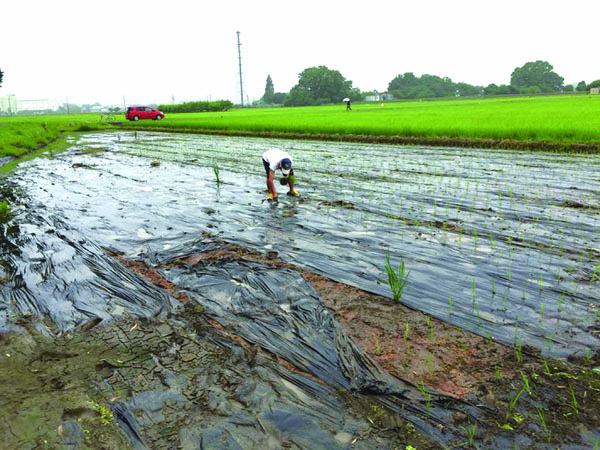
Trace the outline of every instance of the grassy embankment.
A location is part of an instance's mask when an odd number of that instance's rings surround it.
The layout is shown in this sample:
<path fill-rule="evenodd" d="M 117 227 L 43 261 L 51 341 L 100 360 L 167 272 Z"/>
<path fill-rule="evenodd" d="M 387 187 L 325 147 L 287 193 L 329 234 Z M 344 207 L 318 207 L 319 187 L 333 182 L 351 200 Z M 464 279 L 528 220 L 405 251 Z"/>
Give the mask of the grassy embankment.
<path fill-rule="evenodd" d="M 355 104 L 352 111 L 346 112 L 344 104 L 309 107 L 285 108 L 236 109 L 227 112 L 170 114 L 162 121 L 126 122 L 121 114 L 114 115 L 124 129 L 190 132 L 303 139 L 313 139 L 468 147 L 531 149 L 600 152 L 600 96 L 580 95 L 399 102 L 380 104 Z M 65 145 L 63 137 L 72 132 L 116 127 L 102 121 L 99 114 L 72 115 L 7 117 L 0 118 L 0 157 L 11 156 L 30 158 L 48 150 L 54 151 Z M 12 165 L 4 165 L 1 170 L 6 171 Z"/>
<path fill-rule="evenodd" d="M 36 157 L 48 152 L 59 151 L 68 146 L 64 138 L 74 131 L 88 131 L 110 126 L 99 122 L 99 114 L 81 114 L 79 115 L 54 115 L 32 116 L 0 117 L 0 158 L 11 157 L 17 158 L 1 167 L 0 172 L 11 171 L 17 162 Z"/>

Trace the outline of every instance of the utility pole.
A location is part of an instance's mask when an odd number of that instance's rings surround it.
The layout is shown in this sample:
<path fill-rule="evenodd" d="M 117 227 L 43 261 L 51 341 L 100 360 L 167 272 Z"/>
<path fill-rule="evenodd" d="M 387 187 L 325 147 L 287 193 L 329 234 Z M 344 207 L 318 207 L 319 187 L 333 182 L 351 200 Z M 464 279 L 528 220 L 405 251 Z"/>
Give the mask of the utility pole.
<path fill-rule="evenodd" d="M 240 93 L 241 105 L 243 108 L 244 104 L 243 86 L 242 79 L 242 74 L 241 53 L 240 32 L 238 31 L 237 30 L 238 52 L 239 69 L 240 89 Z"/>
<path fill-rule="evenodd" d="M 66 97 L 66 103 L 67 111 L 67 115 L 71 114 L 70 113 L 69 104 L 68 97 Z"/>

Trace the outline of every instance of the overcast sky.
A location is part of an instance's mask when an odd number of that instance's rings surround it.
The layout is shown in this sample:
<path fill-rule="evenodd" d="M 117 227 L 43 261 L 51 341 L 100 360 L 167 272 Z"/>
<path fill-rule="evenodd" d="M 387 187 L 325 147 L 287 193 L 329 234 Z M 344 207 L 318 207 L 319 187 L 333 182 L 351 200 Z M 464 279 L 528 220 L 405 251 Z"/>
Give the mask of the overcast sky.
<path fill-rule="evenodd" d="M 276 92 L 286 92 L 297 83 L 299 73 L 306 68 L 322 65 L 337 70 L 361 90 L 386 90 L 389 82 L 397 75 L 406 72 L 433 74 L 476 85 L 508 84 L 513 69 L 529 61 L 547 60 L 567 83 L 600 79 L 598 51 L 600 0 L 545 1 L 539 0 L 423 0 L 417 1 L 287 0 L 145 0 L 141 1 L 121 0 L 1 0 L 0 68 L 5 73 L 0 95 L 15 94 L 18 99 L 68 99 L 72 103 L 124 104 L 141 103 L 166 103 L 190 100 L 225 99 L 239 102 L 238 48 L 236 31 L 240 31 L 244 91 L 250 101 L 263 96 L 267 75 L 271 75 Z"/>

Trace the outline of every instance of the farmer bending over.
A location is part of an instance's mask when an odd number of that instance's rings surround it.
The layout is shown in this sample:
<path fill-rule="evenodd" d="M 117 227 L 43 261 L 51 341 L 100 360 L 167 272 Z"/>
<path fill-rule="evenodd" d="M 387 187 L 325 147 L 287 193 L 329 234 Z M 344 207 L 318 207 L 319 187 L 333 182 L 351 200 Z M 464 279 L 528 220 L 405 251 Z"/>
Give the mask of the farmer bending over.
<path fill-rule="evenodd" d="M 282 180 L 282 184 L 289 184 L 289 190 L 288 195 L 295 196 L 299 196 L 299 194 L 294 188 L 292 162 L 292 158 L 288 153 L 278 149 L 272 149 L 265 152 L 262 156 L 263 163 L 267 177 L 267 186 L 268 192 L 267 199 L 271 200 L 277 199 L 277 194 L 274 182 L 275 171 L 280 169 L 284 177 Z"/>

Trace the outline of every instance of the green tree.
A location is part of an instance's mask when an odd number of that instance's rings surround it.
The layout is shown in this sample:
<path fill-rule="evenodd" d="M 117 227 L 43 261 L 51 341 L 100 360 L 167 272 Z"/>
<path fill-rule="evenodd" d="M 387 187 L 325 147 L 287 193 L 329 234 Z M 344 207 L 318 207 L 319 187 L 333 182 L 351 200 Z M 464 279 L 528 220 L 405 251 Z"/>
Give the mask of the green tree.
<path fill-rule="evenodd" d="M 334 103 L 341 102 L 343 98 L 348 97 L 354 100 L 360 98 L 360 90 L 352 88 L 352 81 L 346 80 L 339 71 L 329 69 L 325 66 L 306 68 L 299 76 L 298 84 L 291 89 L 284 103 L 287 106 L 293 106 L 317 104 Z"/>
<path fill-rule="evenodd" d="M 0 86 L 2 85 L 2 81 L 3 77 L 4 74 L 2 70 L 0 68 Z"/>
<path fill-rule="evenodd" d="M 275 92 L 273 96 L 273 104 L 283 104 L 285 100 L 287 94 L 282 92 Z"/>
<path fill-rule="evenodd" d="M 576 91 L 581 92 L 585 91 L 587 90 L 587 86 L 585 82 L 586 81 L 581 81 L 577 84 L 576 89 Z"/>
<path fill-rule="evenodd" d="M 316 104 L 316 100 L 312 94 L 306 89 L 296 84 L 290 91 L 287 95 L 284 101 L 284 106 L 303 106 Z"/>
<path fill-rule="evenodd" d="M 388 85 L 388 91 L 393 93 L 398 98 L 413 98 L 409 96 L 409 92 L 412 88 L 416 87 L 419 83 L 419 79 L 411 72 L 406 72 L 406 73 L 397 75 Z"/>
<path fill-rule="evenodd" d="M 499 88 L 495 83 L 491 83 L 486 87 L 484 89 L 484 94 L 489 95 L 498 95 L 499 93 Z"/>
<path fill-rule="evenodd" d="M 398 98 L 412 99 L 421 98 L 467 96 L 480 95 L 483 90 L 483 87 L 474 86 L 464 83 L 454 83 L 449 77 L 441 77 L 434 75 L 425 74 L 420 77 L 416 77 L 412 72 L 406 72 L 395 77 L 388 85 L 388 91 L 392 93 Z"/>
<path fill-rule="evenodd" d="M 593 81 L 586 86 L 586 90 L 593 88 L 600 87 L 600 79 L 598 80 Z"/>
<path fill-rule="evenodd" d="M 531 88 L 537 87 L 542 92 L 556 92 L 562 90 L 564 78 L 555 73 L 551 64 L 545 61 L 538 60 L 534 62 L 529 62 L 521 67 L 516 67 L 511 76 L 511 84 L 519 88 L 520 92 L 527 91 L 531 91 Z"/>
<path fill-rule="evenodd" d="M 457 96 L 474 96 L 481 95 L 483 91 L 483 87 L 475 86 L 469 84 L 460 82 L 461 83 L 456 83 L 456 92 Z"/>
<path fill-rule="evenodd" d="M 273 83 L 271 78 L 268 74 L 266 81 L 265 91 L 262 100 L 264 103 L 271 104 L 275 102 L 273 101 L 275 92 Z"/>

